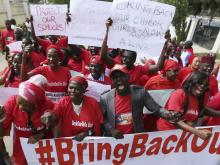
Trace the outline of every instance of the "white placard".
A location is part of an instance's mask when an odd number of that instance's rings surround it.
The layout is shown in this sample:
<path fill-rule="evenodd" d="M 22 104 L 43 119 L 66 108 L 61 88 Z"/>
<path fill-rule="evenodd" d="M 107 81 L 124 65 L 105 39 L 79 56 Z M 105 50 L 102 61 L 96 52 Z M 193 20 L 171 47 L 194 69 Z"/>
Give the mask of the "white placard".
<path fill-rule="evenodd" d="M 170 24 L 173 18 L 175 11 L 175 7 L 173 6 L 151 1 L 145 0 L 114 0 L 112 6 L 111 13 L 111 17 L 113 20 L 113 24 L 110 30 L 109 35 L 108 46 L 112 48 L 119 48 L 131 50 L 139 52 L 144 52 L 145 56 L 152 58 L 152 57 L 159 56 L 165 42 L 164 35 Z"/>
<path fill-rule="evenodd" d="M 220 127 L 214 127 L 212 131 L 213 135 L 209 140 L 202 140 L 196 136 L 186 132 L 179 130 L 163 131 L 143 133 L 139 134 L 129 134 L 124 136 L 124 139 L 115 139 L 111 137 L 98 139 L 88 138 L 81 142 L 74 141 L 70 138 L 50 139 L 41 141 L 35 145 L 31 144 L 27 144 L 27 139 L 21 137 L 21 144 L 26 158 L 29 165 L 52 164 L 69 164 L 81 164 L 108 165 L 112 164 L 141 165 L 145 164 L 150 165 L 219 165 L 220 159 L 219 150 L 220 136 L 219 138 Z"/>
<path fill-rule="evenodd" d="M 99 103 L 100 101 L 100 97 L 102 93 L 111 89 L 111 85 L 102 84 L 97 82 L 93 81 L 87 79 L 88 83 L 87 93 L 86 91 L 85 95 L 92 97 L 98 101 Z"/>
<path fill-rule="evenodd" d="M 30 5 L 30 10 L 31 14 L 33 17 L 33 22 L 36 36 L 51 35 L 66 35 L 66 21 L 67 5 Z"/>
<path fill-rule="evenodd" d="M 100 1 L 90 0 L 71 0 L 70 4 L 71 22 L 69 23 L 68 30 L 68 44 L 73 44 L 95 46 L 101 47 L 103 39 L 105 34 L 106 28 L 105 24 L 106 20 L 110 17 L 111 4 L 113 3 Z"/>
<path fill-rule="evenodd" d="M 9 52 L 16 51 L 21 52 L 22 50 L 22 41 L 15 41 L 17 42 L 13 42 L 7 45 L 5 45 L 9 48 Z"/>
<path fill-rule="evenodd" d="M 0 88 L 0 105 L 4 105 L 4 104 L 8 99 L 10 97 L 13 95 L 19 94 L 18 93 L 18 88 L 5 87 L 1 87 L 3 88 Z"/>

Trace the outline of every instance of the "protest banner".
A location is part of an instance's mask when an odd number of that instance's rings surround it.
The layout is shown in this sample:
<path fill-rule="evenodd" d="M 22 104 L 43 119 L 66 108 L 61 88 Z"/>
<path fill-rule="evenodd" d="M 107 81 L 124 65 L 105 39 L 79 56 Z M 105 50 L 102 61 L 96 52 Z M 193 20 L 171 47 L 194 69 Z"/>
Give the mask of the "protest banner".
<path fill-rule="evenodd" d="M 31 14 L 33 17 L 33 23 L 35 31 L 36 36 L 51 35 L 66 35 L 66 21 L 67 5 L 30 5 L 30 10 Z"/>
<path fill-rule="evenodd" d="M 20 52 L 22 51 L 22 41 L 15 41 L 17 42 L 13 42 L 7 45 L 5 45 L 9 48 L 9 52 L 17 51 Z"/>
<path fill-rule="evenodd" d="M 140 55 L 146 56 L 150 58 L 154 57 L 159 56 L 165 42 L 164 35 L 170 24 L 173 18 L 175 11 L 175 7 L 170 5 L 160 3 L 146 0 L 118 0 L 113 2 L 111 10 L 111 17 L 113 21 L 113 24 L 110 28 L 108 46 L 112 48 L 120 48 L 144 53 Z"/>
<path fill-rule="evenodd" d="M 24 153 L 28 163 L 32 165 L 45 164 L 96 164 L 100 165 L 113 164 L 144 164 L 167 165 L 219 165 L 220 159 L 220 136 L 219 138 L 220 127 L 216 127 L 212 128 L 209 128 L 213 135 L 209 140 L 203 140 L 192 134 L 181 130 L 177 130 L 153 132 L 137 134 L 129 134 L 124 136 L 124 139 L 120 139 L 116 140 L 110 137 L 88 138 L 81 142 L 74 141 L 72 138 L 63 138 L 43 140 L 34 145 L 30 144 L 27 144 L 27 139 L 21 137 L 21 142 Z"/>
<path fill-rule="evenodd" d="M 68 43 L 71 44 L 75 44 L 92 46 L 96 46 L 101 47 L 101 46 L 104 36 L 106 28 L 105 23 L 110 14 L 111 4 L 113 3 L 91 0 L 71 0 L 70 4 L 71 22 L 69 23 L 68 30 Z"/>

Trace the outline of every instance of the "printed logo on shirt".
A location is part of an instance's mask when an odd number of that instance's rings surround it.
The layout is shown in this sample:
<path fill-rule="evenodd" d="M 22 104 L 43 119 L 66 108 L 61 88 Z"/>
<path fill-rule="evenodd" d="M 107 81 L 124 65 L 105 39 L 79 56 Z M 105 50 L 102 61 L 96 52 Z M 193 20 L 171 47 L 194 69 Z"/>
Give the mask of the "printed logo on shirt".
<path fill-rule="evenodd" d="M 45 92 L 45 95 L 51 100 L 55 102 L 60 100 L 61 98 L 65 96 L 65 92 Z"/>
<path fill-rule="evenodd" d="M 14 124 L 14 126 L 17 130 L 22 131 L 31 131 L 31 128 L 23 127 L 18 126 Z M 35 128 L 37 129 L 37 131 L 43 130 L 44 128 L 44 126 L 39 127 Z"/>
<path fill-rule="evenodd" d="M 73 126 L 84 127 L 90 128 L 93 127 L 93 124 L 89 122 L 79 121 L 72 121 L 72 124 Z"/>
<path fill-rule="evenodd" d="M 186 114 L 189 115 L 193 115 L 198 116 L 198 111 L 191 109 L 187 111 Z"/>
<path fill-rule="evenodd" d="M 134 123 L 133 122 L 132 113 L 126 113 L 122 114 L 117 114 L 116 116 L 116 120 L 115 120 L 117 125 L 126 125 Z"/>
<path fill-rule="evenodd" d="M 67 86 L 67 83 L 65 82 L 51 82 L 46 85 L 50 86 L 54 86 L 59 87 L 57 86 L 62 87 L 63 87 Z"/>

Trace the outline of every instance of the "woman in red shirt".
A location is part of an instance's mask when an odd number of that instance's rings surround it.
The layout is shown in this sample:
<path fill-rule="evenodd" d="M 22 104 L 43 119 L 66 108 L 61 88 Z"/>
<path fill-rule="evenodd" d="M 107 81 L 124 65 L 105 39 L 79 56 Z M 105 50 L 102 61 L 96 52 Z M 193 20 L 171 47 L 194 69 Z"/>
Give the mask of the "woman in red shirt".
<path fill-rule="evenodd" d="M 20 141 L 20 137 L 29 138 L 28 143 L 34 143 L 43 138 L 51 138 L 51 135 L 48 134 L 44 124 L 41 122 L 40 118 L 47 109 L 52 109 L 54 105 L 50 100 L 45 97 L 45 92 L 43 88 L 47 82 L 46 78 L 41 75 L 36 75 L 27 81 L 23 82 L 19 85 L 19 94 L 14 96 L 10 97 L 4 105 L 3 109 L 5 116 L 4 124 L 3 128 L 4 132 L 4 136 L 9 136 L 12 124 L 13 122 L 14 127 L 13 142 L 13 146 L 12 163 L 19 165 L 26 165 L 27 163 L 23 152 L 21 146 Z M 5 159 L 9 159 L 7 152 L 6 152 L 4 143 L 2 139 L 0 139 L 0 144 L 3 146 L 0 151 L 1 151 L 0 155 L 4 155 Z"/>
<path fill-rule="evenodd" d="M 83 140 L 85 136 L 91 135 L 95 135 L 97 136 L 101 134 L 100 130 L 100 126 L 103 121 L 103 117 L 98 102 L 94 99 L 90 97 L 84 95 L 88 86 L 88 84 L 85 78 L 77 76 L 70 79 L 70 82 L 68 87 L 68 91 L 69 95 L 61 99 L 56 105 L 54 109 L 50 112 L 45 113 L 42 117 L 42 121 L 49 126 L 56 126 L 59 122 L 59 131 L 60 137 L 64 137 L 75 136 L 75 139 L 79 141 Z"/>
<path fill-rule="evenodd" d="M 203 138 L 208 138 L 211 136 L 211 132 L 207 130 L 199 130 L 192 128 L 195 126 L 201 125 L 201 120 L 198 120 L 205 115 L 211 115 L 211 116 L 215 115 L 220 116 L 220 113 L 216 111 L 211 110 L 210 108 L 206 108 L 206 106 L 208 99 L 208 93 L 209 83 L 207 74 L 203 72 L 194 72 L 186 78 L 182 85 L 182 89 L 178 89 L 173 92 L 167 102 L 165 106 L 165 108 L 171 111 L 174 111 L 181 112 L 183 116 L 182 117 L 182 121 L 180 121 L 174 124 L 170 122 L 164 120 L 160 118 L 157 126 L 159 131 L 160 130 L 169 130 L 174 129 L 178 127 L 185 130 L 190 131 L 198 135 Z"/>
<path fill-rule="evenodd" d="M 0 75 L 0 85 L 4 85 L 4 87 L 9 87 L 18 88 L 19 85 L 22 81 L 20 76 L 21 68 L 22 57 L 22 53 L 16 52 L 15 51 L 10 53 L 11 61 L 9 61 L 9 65 L 4 69 Z"/>
<path fill-rule="evenodd" d="M 62 60 L 63 60 L 63 54 L 59 48 L 56 46 L 52 45 L 48 47 L 47 52 L 47 57 L 48 65 L 46 66 L 40 66 L 34 69 L 28 73 L 26 72 L 24 67 L 28 64 L 26 64 L 27 53 L 24 53 L 22 60 L 22 80 L 28 79 L 29 78 L 34 75 L 39 74 L 40 74 L 47 78 L 48 82 L 47 86 L 45 88 L 46 96 L 52 100 L 53 101 L 57 101 L 62 97 L 66 96 L 69 80 L 71 76 L 69 69 L 60 65 Z"/>

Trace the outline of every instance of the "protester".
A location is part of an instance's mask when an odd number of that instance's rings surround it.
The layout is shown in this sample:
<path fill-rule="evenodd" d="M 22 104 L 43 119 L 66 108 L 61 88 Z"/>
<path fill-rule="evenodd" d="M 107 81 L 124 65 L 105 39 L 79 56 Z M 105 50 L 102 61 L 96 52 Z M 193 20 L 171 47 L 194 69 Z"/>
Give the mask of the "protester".
<path fill-rule="evenodd" d="M 191 41 L 186 41 L 184 44 L 184 50 L 181 55 L 181 57 L 183 64 L 184 67 L 188 66 L 188 62 L 190 62 L 188 60 L 190 56 L 194 54 L 193 47 L 192 49 L 193 42 Z"/>
<path fill-rule="evenodd" d="M 121 65 L 115 65 L 112 69 L 110 76 L 112 80 L 113 84 L 115 88 L 101 95 L 100 103 L 101 105 L 104 118 L 104 128 L 105 136 L 112 136 L 116 138 L 123 138 L 123 134 L 127 134 L 144 132 L 144 126 L 142 117 L 143 115 L 143 106 L 147 107 L 151 112 L 167 120 L 173 119 L 172 114 L 165 110 L 156 103 L 149 94 L 143 87 L 129 85 L 129 75 L 127 69 Z"/>
<path fill-rule="evenodd" d="M 47 131 L 40 118 L 43 114 L 45 110 L 53 108 L 54 104 L 49 100 L 45 96 L 45 92 L 43 88 L 47 82 L 46 78 L 40 75 L 36 75 L 27 81 L 23 82 L 19 85 L 19 94 L 10 97 L 3 106 L 3 110 L 5 114 L 4 127 L 4 136 L 9 136 L 12 124 L 14 125 L 13 142 L 13 149 L 12 160 L 13 164 L 23 165 L 27 164 L 24 154 L 21 147 L 20 141 L 20 137 L 28 138 L 28 143 L 34 143 L 43 138 L 49 138 L 52 136 Z M 1 151 L 0 155 L 4 155 L 4 159 L 10 159 L 5 149 L 3 140 L 0 138 L 0 142 L 3 147 L 0 151 Z"/>
<path fill-rule="evenodd" d="M 143 75 L 155 73 L 161 69 L 162 69 L 164 62 L 167 57 L 166 56 L 165 49 L 166 51 L 166 42 L 164 47 L 162 51 L 159 59 L 156 65 L 143 65 L 145 66 L 140 65 L 136 65 L 134 64 L 136 60 L 137 54 L 135 51 L 125 50 L 124 49 L 121 53 L 121 62 L 125 67 L 129 73 L 130 74 L 130 78 L 129 80 L 130 84 L 140 85 L 140 77 L 144 76 Z M 112 24 L 112 21 L 110 17 L 106 22 L 106 33 L 103 42 L 101 51 L 101 55 L 102 59 L 106 64 L 108 66 L 111 68 L 115 65 L 115 63 L 113 59 L 109 56 L 107 54 L 107 50 L 108 48 L 107 43 L 109 28 Z"/>
<path fill-rule="evenodd" d="M 199 71 L 205 72 L 209 77 L 209 84 L 210 96 L 213 96 L 218 93 L 218 82 L 216 78 L 217 77 L 215 77 L 212 75 L 211 74 L 212 71 L 215 63 L 215 58 L 213 56 L 207 55 L 206 56 L 202 56 L 201 59 L 201 63 L 199 69 Z"/>
<path fill-rule="evenodd" d="M 0 77 L 0 85 L 4 85 L 4 87 L 9 87 L 18 88 L 20 83 L 22 82 L 20 75 L 21 73 L 22 54 L 23 53 L 21 53 L 14 51 L 12 52 L 11 52 L 9 56 L 11 56 L 11 60 L 12 60 L 6 68 L 1 72 Z"/>
<path fill-rule="evenodd" d="M 220 113 L 216 111 L 210 110 L 210 108 L 206 108 L 206 105 L 209 98 L 209 83 L 207 74 L 206 73 L 197 71 L 199 72 L 194 72 L 188 76 L 184 82 L 182 84 L 182 88 L 176 90 L 172 93 L 165 106 L 165 108 L 171 111 L 179 112 L 182 113 L 182 121 L 175 123 L 168 122 L 163 119 L 159 119 L 158 124 L 158 130 L 169 130 L 177 128 L 180 128 L 184 130 L 192 132 L 196 134 L 200 137 L 204 139 L 206 139 L 210 137 L 211 136 L 211 132 L 207 130 L 195 130 L 194 126 L 199 126 L 204 122 L 200 120 L 205 115 L 215 116 L 219 116 L 220 114 Z"/>
<path fill-rule="evenodd" d="M 101 132 L 100 127 L 103 121 L 103 118 L 101 112 L 100 107 L 96 100 L 90 97 L 84 95 L 88 86 L 88 84 L 85 78 L 78 76 L 71 78 L 69 84 L 68 91 L 69 95 L 61 99 L 56 105 L 53 111 L 45 113 L 41 118 L 44 123 L 49 126 L 55 126 L 59 123 L 60 137 L 64 137 L 75 136 L 75 140 L 82 141 L 87 135 L 93 135 L 100 136 Z"/>
<path fill-rule="evenodd" d="M 60 47 L 54 46 L 56 45 L 52 45 L 47 48 L 47 54 L 48 66 L 40 66 L 27 73 L 28 72 L 24 69 L 27 65 L 26 58 L 27 60 L 28 54 L 25 50 L 22 59 L 22 70 L 21 74 L 22 80 L 26 80 L 32 76 L 37 74 L 41 74 L 47 78 L 48 82 L 47 86 L 45 87 L 46 95 L 49 98 L 54 101 L 58 101 L 60 98 L 65 96 L 66 95 L 68 86 L 69 80 L 71 76 L 70 72 L 67 68 L 60 65 L 60 63 L 63 59 L 63 54 L 59 48 Z"/>
<path fill-rule="evenodd" d="M 14 32 L 15 31 L 11 29 L 11 24 L 10 20 L 5 20 L 5 23 L 6 29 L 4 29 L 1 31 L 0 40 L 1 45 L 4 51 L 6 45 L 10 43 L 14 40 L 15 40 Z"/>

